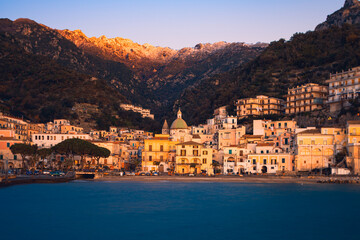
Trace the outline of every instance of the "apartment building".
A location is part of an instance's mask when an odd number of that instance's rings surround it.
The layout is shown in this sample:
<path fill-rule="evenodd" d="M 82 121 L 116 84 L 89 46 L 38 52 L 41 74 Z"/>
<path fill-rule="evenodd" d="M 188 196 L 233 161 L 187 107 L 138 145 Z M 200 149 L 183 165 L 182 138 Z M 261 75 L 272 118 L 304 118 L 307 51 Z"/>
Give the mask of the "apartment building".
<path fill-rule="evenodd" d="M 38 146 L 40 148 L 48 148 L 52 147 L 61 142 L 68 139 L 76 138 L 84 140 L 91 140 L 91 138 L 89 134 L 57 134 L 53 133 L 49 134 L 47 133 L 43 133 L 45 134 L 33 134 L 32 137 L 32 142 Z"/>
<path fill-rule="evenodd" d="M 355 99 L 359 96 L 360 90 L 360 66 L 348 70 L 344 72 L 334 74 L 330 74 L 330 78 L 325 82 L 329 84 L 329 94 L 327 103 L 330 107 L 330 112 L 340 111 L 342 107 L 346 107 L 350 106 L 349 100 Z"/>
<path fill-rule="evenodd" d="M 313 83 L 309 83 L 304 85 L 295 87 L 295 88 L 288 89 L 288 93 L 285 98 L 287 99 L 286 103 L 285 114 L 294 114 L 322 109 L 323 105 L 326 101 L 328 96 L 328 87 Z"/>
<path fill-rule="evenodd" d="M 175 172 L 181 174 L 188 174 L 192 173 L 196 174 L 205 173 L 209 175 L 213 174 L 212 163 L 212 159 L 213 149 L 209 148 L 205 148 L 203 145 L 193 141 L 184 142 L 176 144 L 176 167 Z"/>
<path fill-rule="evenodd" d="M 256 96 L 256 98 L 251 98 L 241 99 L 237 100 L 236 105 L 237 116 L 238 118 L 242 118 L 250 116 L 255 116 L 270 115 L 279 114 L 283 113 L 285 103 L 284 100 L 276 98 L 268 97 L 269 96 L 259 95 L 261 96 Z"/>

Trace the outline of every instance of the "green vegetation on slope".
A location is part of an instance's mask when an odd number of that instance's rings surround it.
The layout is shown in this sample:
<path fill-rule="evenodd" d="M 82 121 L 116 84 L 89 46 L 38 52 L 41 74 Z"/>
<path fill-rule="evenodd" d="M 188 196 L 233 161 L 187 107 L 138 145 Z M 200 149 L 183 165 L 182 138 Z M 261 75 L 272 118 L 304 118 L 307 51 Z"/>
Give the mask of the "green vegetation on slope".
<path fill-rule="evenodd" d="M 138 113 L 121 111 L 119 104 L 126 101 L 125 97 L 120 94 L 117 90 L 107 84 L 105 80 L 94 78 L 86 74 L 79 73 L 73 70 L 68 69 L 47 57 L 31 54 L 24 51 L 15 38 L 0 32 L 0 77 L 0 97 L 2 107 L 10 110 L 10 112 L 23 114 L 31 120 L 37 122 L 46 122 L 58 118 L 68 118 L 73 120 L 79 117 L 71 110 L 75 103 L 89 103 L 98 106 L 100 110 L 98 114 L 93 116 L 93 120 L 101 123 L 100 128 L 106 128 L 112 123 L 123 123 L 122 127 L 142 127 L 149 130 L 159 129 L 159 126 L 153 120 L 140 118 Z M 123 121 L 111 122 L 99 119 L 105 114 L 112 116 L 116 116 Z"/>
<path fill-rule="evenodd" d="M 281 98 L 286 94 L 288 88 L 310 82 L 323 84 L 330 74 L 360 65 L 360 25 L 345 25 L 341 28 L 335 27 L 322 31 L 302 33 L 298 33 L 293 36 L 290 41 L 281 40 L 271 43 L 267 49 L 258 57 L 254 60 L 246 64 L 227 73 L 218 75 L 202 81 L 198 86 L 187 89 L 179 100 L 179 104 L 186 115 L 186 118 L 189 124 L 194 124 L 201 123 L 210 117 L 216 107 L 233 104 L 236 99 L 248 97 L 253 97 L 260 94 Z"/>

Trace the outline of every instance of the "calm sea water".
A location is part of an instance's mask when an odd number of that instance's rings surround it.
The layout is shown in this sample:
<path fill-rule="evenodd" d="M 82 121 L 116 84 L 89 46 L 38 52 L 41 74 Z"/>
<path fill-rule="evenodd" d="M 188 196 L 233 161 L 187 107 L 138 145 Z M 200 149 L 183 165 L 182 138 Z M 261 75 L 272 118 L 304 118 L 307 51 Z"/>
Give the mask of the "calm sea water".
<path fill-rule="evenodd" d="M 134 182 L 96 182 L 76 181 L 71 183 L 22 185 L 0 189 L 0 240 L 13 239 L 131 239 L 296 239 L 360 239 L 360 187 L 351 185 L 322 185 L 222 183 Z"/>

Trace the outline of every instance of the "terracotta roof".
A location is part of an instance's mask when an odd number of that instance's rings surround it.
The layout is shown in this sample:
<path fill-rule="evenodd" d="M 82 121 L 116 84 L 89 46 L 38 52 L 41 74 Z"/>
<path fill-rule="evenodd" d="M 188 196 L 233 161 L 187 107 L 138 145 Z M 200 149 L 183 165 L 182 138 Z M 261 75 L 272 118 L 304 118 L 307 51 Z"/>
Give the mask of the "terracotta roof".
<path fill-rule="evenodd" d="M 308 129 L 310 130 L 305 130 L 305 131 L 298 133 L 298 135 L 313 134 L 319 134 L 322 132 L 318 129 Z"/>
<path fill-rule="evenodd" d="M 346 122 L 349 124 L 360 124 L 360 120 L 352 120 L 350 121 Z"/>
<path fill-rule="evenodd" d="M 198 134 L 194 134 L 193 137 L 194 138 L 200 139 L 200 135 Z"/>
<path fill-rule="evenodd" d="M 260 138 L 264 136 L 260 135 L 244 135 L 244 137 L 249 138 Z"/>
<path fill-rule="evenodd" d="M 23 142 L 20 140 L 15 139 L 12 137 L 0 137 L 0 140 L 9 141 L 13 140 L 16 141 Z"/>
<path fill-rule="evenodd" d="M 185 142 L 176 144 L 177 145 L 194 145 L 198 146 L 203 145 L 193 141 L 187 141 L 189 142 Z"/>
<path fill-rule="evenodd" d="M 169 138 L 167 137 L 156 137 L 149 139 L 150 140 L 169 140 Z"/>
<path fill-rule="evenodd" d="M 274 143 L 258 143 L 257 146 L 274 146 Z"/>

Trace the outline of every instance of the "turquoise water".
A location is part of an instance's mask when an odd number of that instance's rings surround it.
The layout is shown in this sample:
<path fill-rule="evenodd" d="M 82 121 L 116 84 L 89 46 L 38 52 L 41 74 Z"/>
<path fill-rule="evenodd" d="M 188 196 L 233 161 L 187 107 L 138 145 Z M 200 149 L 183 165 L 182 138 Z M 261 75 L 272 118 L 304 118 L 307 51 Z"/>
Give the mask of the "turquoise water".
<path fill-rule="evenodd" d="M 13 239 L 131 239 L 296 239 L 360 239 L 360 186 L 348 185 L 322 185 L 222 183 L 136 182 L 96 182 L 76 181 L 71 183 L 22 185 L 0 189 L 0 240 Z"/>

